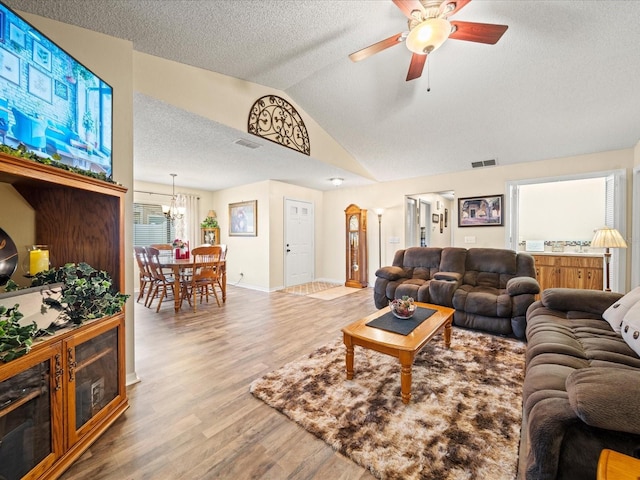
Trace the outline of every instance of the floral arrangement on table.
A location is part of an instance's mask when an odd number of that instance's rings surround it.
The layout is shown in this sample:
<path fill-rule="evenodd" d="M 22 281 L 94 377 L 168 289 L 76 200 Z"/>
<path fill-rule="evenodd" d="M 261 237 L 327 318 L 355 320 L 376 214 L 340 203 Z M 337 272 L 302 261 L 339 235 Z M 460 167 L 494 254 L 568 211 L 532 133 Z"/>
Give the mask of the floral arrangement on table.
<path fill-rule="evenodd" d="M 404 296 L 400 299 L 395 299 L 389 303 L 390 308 L 393 314 L 397 317 L 401 319 L 407 319 L 412 317 L 415 311 L 416 307 L 414 303 L 414 299 L 408 296 Z"/>
<path fill-rule="evenodd" d="M 186 242 L 180 239 L 176 238 L 177 239 L 174 239 L 172 244 L 173 248 L 183 249 L 186 248 Z"/>

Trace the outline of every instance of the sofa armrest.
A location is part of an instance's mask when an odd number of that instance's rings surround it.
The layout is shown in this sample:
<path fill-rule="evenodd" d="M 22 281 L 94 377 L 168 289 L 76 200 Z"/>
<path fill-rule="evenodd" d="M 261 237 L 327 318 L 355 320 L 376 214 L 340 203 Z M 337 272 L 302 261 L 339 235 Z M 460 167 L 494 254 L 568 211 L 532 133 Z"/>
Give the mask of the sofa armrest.
<path fill-rule="evenodd" d="M 566 388 L 571 406 L 579 418 L 588 425 L 599 428 L 636 434 L 640 434 L 640 395 L 638 395 L 638 385 L 640 385 L 640 370 L 629 368 L 590 367 L 576 370 L 569 375 L 566 380 Z"/>
<path fill-rule="evenodd" d="M 375 275 L 377 277 L 393 281 L 403 278 L 409 278 L 406 271 L 403 268 L 395 266 L 387 266 L 380 268 L 376 271 Z"/>
<path fill-rule="evenodd" d="M 542 304 L 549 309 L 564 311 L 579 311 L 598 315 L 602 315 L 606 309 L 623 296 L 619 293 L 596 290 L 561 288 L 551 288 L 543 291 L 541 298 Z"/>
<path fill-rule="evenodd" d="M 457 272 L 436 272 L 433 278 L 436 280 L 448 281 L 461 282 L 462 278 L 462 274 L 461 274 Z"/>
<path fill-rule="evenodd" d="M 537 294 L 540 292 L 540 288 L 539 284 L 536 279 L 531 277 L 525 276 L 511 278 L 506 285 L 506 290 L 509 295 L 512 296 L 523 294 Z"/>
<path fill-rule="evenodd" d="M 435 278 L 429 282 L 429 289 L 430 303 L 453 308 L 453 296 L 456 290 L 459 288 L 461 281 L 441 280 L 436 280 Z"/>

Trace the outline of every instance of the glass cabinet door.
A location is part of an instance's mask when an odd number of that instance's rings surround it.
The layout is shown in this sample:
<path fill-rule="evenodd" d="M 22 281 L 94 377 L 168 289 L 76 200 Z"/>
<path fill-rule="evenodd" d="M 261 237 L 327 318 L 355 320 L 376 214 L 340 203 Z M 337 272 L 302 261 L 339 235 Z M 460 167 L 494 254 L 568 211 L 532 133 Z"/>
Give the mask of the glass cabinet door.
<path fill-rule="evenodd" d="M 75 337 L 65 343 L 68 381 L 74 388 L 75 392 L 70 392 L 68 410 L 69 424 L 75 426 L 75 432 L 70 432 L 70 443 L 74 442 L 95 424 L 91 420 L 99 416 L 105 407 L 122 393 L 119 389 L 121 372 L 119 371 L 118 360 L 120 346 L 118 335 L 118 329 L 122 325 L 110 323 L 111 328 L 91 331 L 84 335 Z"/>
<path fill-rule="evenodd" d="M 25 476 L 38 466 L 46 469 L 61 453 L 61 440 L 59 434 L 59 426 L 53 425 L 60 416 L 53 411 L 61 408 L 63 373 L 59 342 L 56 349 L 49 349 L 36 353 L 32 353 L 3 365 L 0 371 L 0 478 L 8 480 L 16 480 Z"/>

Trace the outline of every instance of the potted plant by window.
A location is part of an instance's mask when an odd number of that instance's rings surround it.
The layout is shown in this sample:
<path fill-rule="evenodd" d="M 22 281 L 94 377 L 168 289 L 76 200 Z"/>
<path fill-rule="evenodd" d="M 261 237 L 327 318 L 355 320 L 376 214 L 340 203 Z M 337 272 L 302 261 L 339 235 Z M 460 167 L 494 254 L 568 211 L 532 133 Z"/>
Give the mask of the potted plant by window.
<path fill-rule="evenodd" d="M 85 132 L 85 136 L 88 147 L 88 152 L 92 151 L 95 144 L 95 122 L 92 115 L 91 110 L 86 110 L 83 116 L 82 123 Z"/>

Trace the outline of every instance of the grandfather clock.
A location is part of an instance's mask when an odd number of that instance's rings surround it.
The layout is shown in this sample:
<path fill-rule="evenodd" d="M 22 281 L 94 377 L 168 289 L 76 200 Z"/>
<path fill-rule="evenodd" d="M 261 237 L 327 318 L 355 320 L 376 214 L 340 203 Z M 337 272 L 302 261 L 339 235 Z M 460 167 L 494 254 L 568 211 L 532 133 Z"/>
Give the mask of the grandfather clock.
<path fill-rule="evenodd" d="M 360 209 L 357 205 L 351 204 L 345 209 L 346 221 L 346 278 L 345 287 L 364 288 L 368 286 L 368 280 L 366 222 L 367 222 L 366 209 Z"/>

